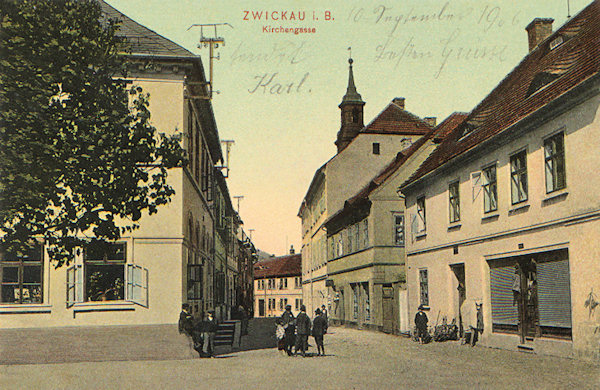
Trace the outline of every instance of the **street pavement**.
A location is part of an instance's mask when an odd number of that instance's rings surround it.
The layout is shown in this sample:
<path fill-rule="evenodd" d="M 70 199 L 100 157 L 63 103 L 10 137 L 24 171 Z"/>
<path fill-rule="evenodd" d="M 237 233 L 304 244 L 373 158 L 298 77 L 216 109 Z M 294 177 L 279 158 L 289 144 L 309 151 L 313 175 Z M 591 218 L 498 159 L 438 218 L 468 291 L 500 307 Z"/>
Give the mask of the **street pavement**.
<path fill-rule="evenodd" d="M 482 347 L 461 346 L 458 342 L 435 343 L 420 345 L 406 338 L 374 332 L 335 327 L 325 337 L 326 356 L 288 357 L 276 350 L 272 320 L 252 320 L 250 326 L 250 335 L 243 338 L 240 348 L 220 348 L 218 357 L 210 359 L 199 359 L 189 349 L 174 359 L 171 351 L 161 360 L 161 353 L 141 355 L 138 361 L 132 352 L 120 356 L 111 355 L 115 360 L 101 361 L 90 352 L 83 354 L 80 362 L 50 363 L 53 358 L 46 358 L 44 364 L 21 364 L 25 359 L 19 358 L 9 365 L 10 357 L 3 359 L 4 365 L 0 365 L 0 389 L 253 389 L 497 389 L 600 389 L 600 364 Z M 189 348 L 185 342 L 177 339 L 178 348 Z M 308 352 L 316 352 L 313 346 Z M 12 349 L 12 355 L 19 355 Z"/>

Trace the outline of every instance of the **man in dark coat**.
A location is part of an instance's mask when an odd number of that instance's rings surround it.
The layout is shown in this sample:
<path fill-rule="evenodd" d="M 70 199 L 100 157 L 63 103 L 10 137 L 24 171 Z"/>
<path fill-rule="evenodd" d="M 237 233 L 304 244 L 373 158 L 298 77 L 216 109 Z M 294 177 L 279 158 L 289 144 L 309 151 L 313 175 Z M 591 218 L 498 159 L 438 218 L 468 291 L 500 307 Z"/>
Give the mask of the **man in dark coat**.
<path fill-rule="evenodd" d="M 301 354 L 304 358 L 308 345 L 308 337 L 311 332 L 311 321 L 306 313 L 306 309 L 305 305 L 301 305 L 299 314 L 296 319 L 297 340 L 296 347 L 296 355 L 299 350 Z"/>
<path fill-rule="evenodd" d="M 218 326 L 218 323 L 216 319 L 213 311 L 209 311 L 206 316 L 203 326 L 203 357 L 214 357 L 214 342 Z"/>
<path fill-rule="evenodd" d="M 178 329 L 180 334 L 184 334 L 188 338 L 188 342 L 191 350 L 194 346 L 194 320 L 193 316 L 189 312 L 189 304 L 185 303 L 182 305 L 182 309 L 180 313 L 178 324 Z"/>
<path fill-rule="evenodd" d="M 415 324 L 417 331 L 417 336 L 421 345 L 425 343 L 425 339 L 427 335 L 427 329 L 428 319 L 426 314 L 425 314 L 423 305 L 419 305 L 415 318 Z"/>
<path fill-rule="evenodd" d="M 327 330 L 327 322 L 320 309 L 315 309 L 316 316 L 313 321 L 312 334 L 315 340 L 317 347 L 318 352 L 317 356 L 325 355 L 324 350 L 323 337 Z"/>
<path fill-rule="evenodd" d="M 321 314 L 324 319 L 326 324 L 325 329 L 325 334 L 328 326 L 328 312 L 325 305 L 322 305 L 321 308 Z"/>
<path fill-rule="evenodd" d="M 292 347 L 295 343 L 295 318 L 291 310 L 291 305 L 285 305 L 285 312 L 282 314 L 281 319 L 285 332 L 285 349 L 288 355 L 288 356 L 292 356 Z"/>

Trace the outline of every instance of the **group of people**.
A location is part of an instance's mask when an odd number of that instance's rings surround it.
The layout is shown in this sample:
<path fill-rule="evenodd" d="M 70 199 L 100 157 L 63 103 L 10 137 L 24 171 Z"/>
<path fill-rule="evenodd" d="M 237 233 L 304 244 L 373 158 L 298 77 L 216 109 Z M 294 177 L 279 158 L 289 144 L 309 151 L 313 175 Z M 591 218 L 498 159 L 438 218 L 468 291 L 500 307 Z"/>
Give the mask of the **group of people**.
<path fill-rule="evenodd" d="M 179 319 L 179 332 L 187 336 L 193 349 L 197 351 L 201 358 L 205 358 L 214 357 L 214 342 L 218 326 L 214 311 L 208 311 L 203 318 L 196 320 L 190 312 L 189 304 L 183 303 Z"/>
<path fill-rule="evenodd" d="M 463 344 L 469 344 L 474 347 L 481 333 L 482 334 L 484 329 L 482 303 L 476 301 L 471 299 L 472 300 L 465 300 L 460 308 L 461 326 L 461 334 L 463 338 Z M 431 336 L 428 329 L 428 317 L 424 311 L 425 307 L 420 305 L 414 319 L 416 331 L 415 337 L 419 342 L 421 344 L 425 344 L 431 341 Z"/>
<path fill-rule="evenodd" d="M 307 314 L 305 305 L 301 305 L 299 314 L 295 318 L 291 310 L 291 305 L 286 305 L 284 314 L 276 320 L 276 336 L 278 340 L 278 349 L 286 352 L 288 356 L 295 356 L 299 353 L 305 358 L 308 347 L 308 337 L 312 334 L 316 343 L 318 356 L 325 355 L 323 340 L 328 328 L 327 317 L 327 313 L 325 305 L 315 310 L 315 317 L 312 322 Z"/>

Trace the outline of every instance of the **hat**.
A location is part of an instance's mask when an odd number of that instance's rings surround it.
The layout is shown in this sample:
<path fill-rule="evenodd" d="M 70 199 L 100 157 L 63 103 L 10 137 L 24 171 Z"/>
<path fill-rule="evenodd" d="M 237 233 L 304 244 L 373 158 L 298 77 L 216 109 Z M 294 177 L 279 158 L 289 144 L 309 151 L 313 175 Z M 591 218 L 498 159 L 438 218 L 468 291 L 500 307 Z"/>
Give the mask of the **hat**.
<path fill-rule="evenodd" d="M 315 312 L 317 315 L 321 314 L 321 311 L 318 307 L 315 311 Z"/>
<path fill-rule="evenodd" d="M 420 306 L 419 304 L 418 310 L 424 310 L 424 306 L 422 303 Z"/>
<path fill-rule="evenodd" d="M 285 306 L 285 310 L 291 310 L 291 304 L 290 306 L 289 304 Z"/>
<path fill-rule="evenodd" d="M 306 311 L 306 309 L 305 305 L 301 305 L 300 307 L 300 311 Z"/>

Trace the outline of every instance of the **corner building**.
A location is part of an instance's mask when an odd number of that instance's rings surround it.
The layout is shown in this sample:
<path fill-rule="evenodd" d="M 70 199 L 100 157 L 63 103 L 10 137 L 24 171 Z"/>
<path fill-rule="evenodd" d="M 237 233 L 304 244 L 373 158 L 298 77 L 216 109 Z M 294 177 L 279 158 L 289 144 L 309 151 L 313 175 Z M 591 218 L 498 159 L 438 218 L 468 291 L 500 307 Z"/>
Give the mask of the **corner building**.
<path fill-rule="evenodd" d="M 410 220 L 410 237 L 407 242 L 407 275 L 410 311 L 414 314 L 420 304 L 429 310 L 430 323 L 439 317 L 460 322 L 465 329 L 475 325 L 464 313 L 474 313 L 477 304 L 481 304 L 484 326 L 481 343 L 488 346 L 571 357 L 599 358 L 600 332 L 600 314 L 596 309 L 600 287 L 600 270 L 598 236 L 600 229 L 600 198 L 598 194 L 600 161 L 597 151 L 600 146 L 600 3 L 595 1 L 559 29 L 552 33 L 552 19 L 535 19 L 528 27 L 530 52 L 445 140 L 402 187 Z"/>

